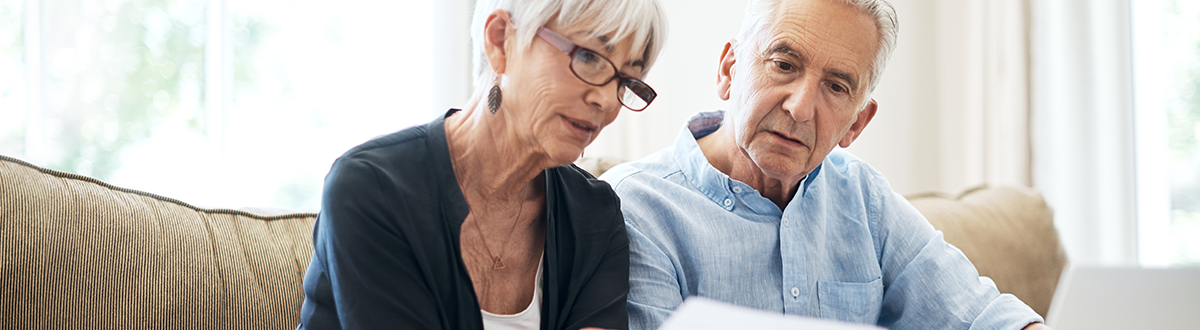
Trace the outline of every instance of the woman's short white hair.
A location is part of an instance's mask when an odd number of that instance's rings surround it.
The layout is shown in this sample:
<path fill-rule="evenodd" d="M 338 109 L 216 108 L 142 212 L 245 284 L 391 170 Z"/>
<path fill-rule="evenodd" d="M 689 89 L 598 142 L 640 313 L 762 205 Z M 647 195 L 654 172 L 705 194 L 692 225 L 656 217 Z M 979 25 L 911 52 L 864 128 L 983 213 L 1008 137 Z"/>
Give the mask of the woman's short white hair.
<path fill-rule="evenodd" d="M 876 23 L 878 32 L 880 36 L 878 51 L 873 62 L 868 93 L 873 91 L 878 84 L 888 60 L 895 47 L 898 30 L 897 16 L 893 7 L 886 0 L 839 0 L 845 3 L 849 4 L 871 17 Z M 741 43 L 739 46 L 751 43 L 757 38 L 759 33 L 769 30 L 778 7 L 780 0 L 749 0 L 738 39 Z"/>
<path fill-rule="evenodd" d="M 590 32 L 592 37 L 608 36 L 612 43 L 616 43 L 632 37 L 634 47 L 631 52 L 642 51 L 642 54 L 627 54 L 632 58 L 641 58 L 645 65 L 642 72 L 643 78 L 663 48 L 666 35 L 665 15 L 658 0 L 477 0 L 471 28 L 476 88 L 490 86 L 496 77 L 487 60 L 484 50 L 484 29 L 487 17 L 497 9 L 503 9 L 509 14 L 517 35 L 517 47 L 524 48 L 529 46 L 538 29 L 553 19 L 563 26 L 573 26 L 580 23 L 587 24 L 584 28 Z"/>

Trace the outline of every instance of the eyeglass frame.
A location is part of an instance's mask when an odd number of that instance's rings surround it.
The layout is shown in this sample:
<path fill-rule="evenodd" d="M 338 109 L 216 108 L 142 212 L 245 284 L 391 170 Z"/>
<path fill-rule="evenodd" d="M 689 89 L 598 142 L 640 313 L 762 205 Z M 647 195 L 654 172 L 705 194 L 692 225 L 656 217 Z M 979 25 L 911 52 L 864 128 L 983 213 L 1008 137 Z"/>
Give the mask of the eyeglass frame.
<path fill-rule="evenodd" d="M 623 87 L 628 88 L 631 81 L 636 81 L 646 88 L 651 94 L 648 101 L 636 92 L 632 93 L 647 104 L 639 109 L 635 109 L 624 102 L 621 93 L 618 92 L 617 97 L 622 106 L 636 112 L 640 112 L 646 109 L 653 101 L 657 96 L 657 92 L 650 86 L 640 79 L 622 76 L 620 70 L 610 59 L 598 52 L 588 48 L 580 46 L 571 41 L 565 37 L 544 27 L 540 27 L 536 34 L 557 48 L 569 57 L 568 67 L 576 77 L 587 84 L 594 86 L 602 86 L 606 85 L 614 79 L 618 79 L 618 88 Z M 614 74 L 603 82 L 598 84 L 590 82 L 575 71 L 573 64 L 576 52 L 581 49 L 590 52 L 607 62 L 613 69 Z"/>

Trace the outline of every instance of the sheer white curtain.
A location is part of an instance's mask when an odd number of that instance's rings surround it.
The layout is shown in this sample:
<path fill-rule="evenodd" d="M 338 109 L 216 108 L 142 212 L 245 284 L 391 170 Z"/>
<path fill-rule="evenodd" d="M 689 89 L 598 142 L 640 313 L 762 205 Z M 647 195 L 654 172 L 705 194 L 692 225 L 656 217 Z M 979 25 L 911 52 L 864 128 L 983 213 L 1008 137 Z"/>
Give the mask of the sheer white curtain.
<path fill-rule="evenodd" d="M 933 191 L 953 193 L 982 184 L 992 185 L 1030 186 L 1028 116 L 1029 112 L 1028 1 L 893 0 L 899 17 L 900 29 L 897 49 L 874 96 L 880 102 L 880 111 L 863 136 L 850 150 L 886 174 L 896 190 L 902 193 Z"/>
<path fill-rule="evenodd" d="M 1065 0 L 1061 1 L 1034 1 L 1032 7 L 1031 43 L 1033 182 L 1042 191 L 1055 212 L 1055 221 L 1072 263 L 1116 265 L 1137 263 L 1137 230 L 1135 196 L 1134 120 L 1131 75 L 1129 2 L 1125 0 Z"/>

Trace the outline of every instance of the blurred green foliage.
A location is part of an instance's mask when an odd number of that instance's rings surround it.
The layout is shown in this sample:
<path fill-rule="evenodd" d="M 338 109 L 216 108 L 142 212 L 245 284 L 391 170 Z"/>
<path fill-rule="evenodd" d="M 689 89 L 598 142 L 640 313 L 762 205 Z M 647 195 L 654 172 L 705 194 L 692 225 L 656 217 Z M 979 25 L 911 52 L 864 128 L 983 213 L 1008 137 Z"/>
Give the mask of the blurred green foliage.
<path fill-rule="evenodd" d="M 85 21 L 73 26 L 68 22 L 58 22 L 80 34 L 95 33 L 97 54 L 76 54 L 76 56 L 94 56 L 87 62 L 99 64 L 84 68 L 75 74 L 60 76 L 49 74 L 49 85 L 61 86 L 62 90 L 47 88 L 52 97 L 65 98 L 64 102 L 47 102 L 46 107 L 55 116 L 57 133 L 54 148 L 58 156 L 47 165 L 52 168 L 83 174 L 106 180 L 120 167 L 120 153 L 128 146 L 149 137 L 154 126 L 180 103 L 181 87 L 185 81 L 202 86 L 204 79 L 204 62 L 205 26 L 203 7 L 178 9 L 184 1 L 154 0 L 132 0 L 104 8 L 74 7 Z M 196 111 L 188 120 L 193 129 L 203 128 L 203 111 Z M 85 89 L 92 84 L 100 85 L 99 97 L 90 97 Z M 107 10 L 102 16 L 87 9 Z M 188 16 L 170 15 L 184 10 Z M 70 10 L 71 6 L 61 6 L 57 10 Z"/>
<path fill-rule="evenodd" d="M 0 61 L 8 61 L 14 65 L 19 65 L 24 52 L 23 41 L 23 0 L 0 0 Z M 5 125 L 0 125 L 0 150 L 23 150 L 24 130 L 24 125 L 9 123 Z M 18 77 L 19 73 L 7 71 L 1 67 L 0 74 L 9 74 L 0 78 L 0 100 L 22 97 L 23 91 L 19 89 L 24 77 Z M 25 109 L 0 109 L 0 115 L 4 116 L 3 120 L 19 121 L 24 119 L 19 113 Z M 0 67 L 9 63 L 0 62 Z"/>
<path fill-rule="evenodd" d="M 1170 231 L 1176 247 L 1174 259 L 1176 265 L 1200 265 L 1200 34 L 1190 33 L 1194 40 L 1186 40 L 1190 49 L 1190 60 L 1179 66 L 1174 74 L 1176 90 L 1171 92 L 1178 98 L 1167 103 L 1168 143 L 1170 157 L 1171 223 Z M 1177 0 L 1169 4 L 1168 10 L 1175 20 L 1196 22 L 1200 21 L 1200 12 L 1186 12 Z"/>
<path fill-rule="evenodd" d="M 151 136 L 155 128 L 165 120 L 183 120 L 189 129 L 204 132 L 208 124 L 204 103 L 206 33 L 213 31 L 207 26 L 205 0 L 127 0 L 100 6 L 82 6 L 74 2 L 62 6 L 46 5 L 46 10 L 74 11 L 80 22 L 56 21 L 49 22 L 74 33 L 74 39 L 96 40 L 94 45 L 75 45 L 98 50 L 94 53 L 73 55 L 89 58 L 80 62 L 93 64 L 66 75 L 57 76 L 52 68 L 46 75 L 48 99 L 57 100 L 43 104 L 52 120 L 45 123 L 55 131 L 48 149 L 55 151 L 48 167 L 108 180 L 121 165 L 121 153 L 128 147 Z M 252 20 L 241 28 L 255 34 L 266 25 Z M 241 50 L 252 51 L 259 39 L 251 38 L 238 45 Z M 233 83 L 252 83 L 254 76 L 234 74 Z M 55 56 L 54 42 L 49 40 L 46 57 Z M 48 30 L 47 38 L 72 37 L 66 34 L 58 35 Z"/>

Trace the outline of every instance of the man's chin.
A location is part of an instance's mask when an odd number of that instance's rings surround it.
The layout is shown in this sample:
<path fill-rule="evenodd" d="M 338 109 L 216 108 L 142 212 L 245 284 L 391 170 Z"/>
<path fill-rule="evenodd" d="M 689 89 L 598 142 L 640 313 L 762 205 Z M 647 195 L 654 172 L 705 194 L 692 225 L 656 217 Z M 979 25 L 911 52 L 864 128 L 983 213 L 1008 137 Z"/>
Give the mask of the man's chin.
<path fill-rule="evenodd" d="M 752 156 L 755 164 L 767 177 L 781 181 L 802 177 L 806 171 L 807 154 L 803 155 L 789 155 L 777 153 L 767 153 L 760 156 Z"/>

